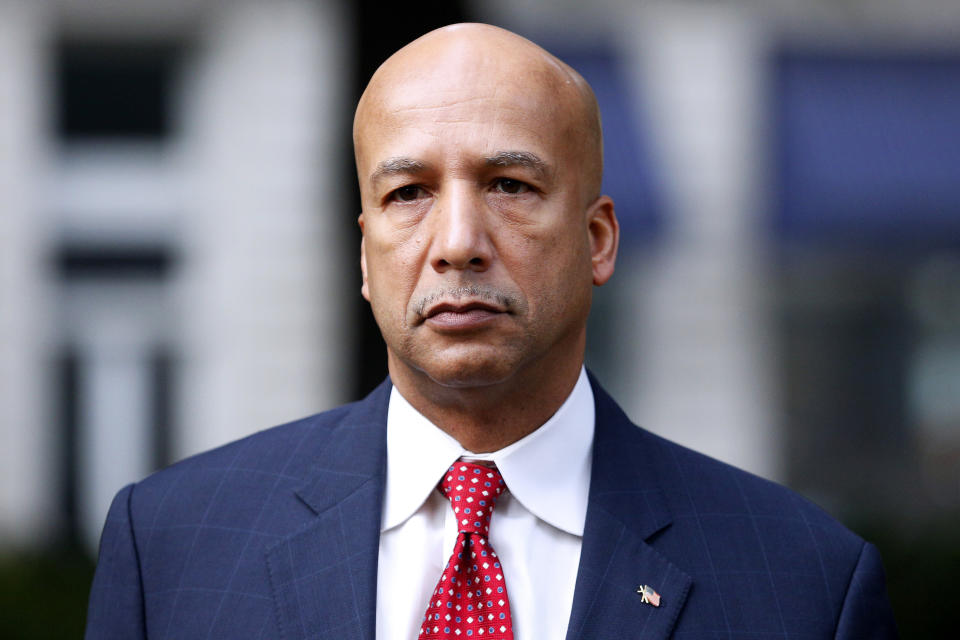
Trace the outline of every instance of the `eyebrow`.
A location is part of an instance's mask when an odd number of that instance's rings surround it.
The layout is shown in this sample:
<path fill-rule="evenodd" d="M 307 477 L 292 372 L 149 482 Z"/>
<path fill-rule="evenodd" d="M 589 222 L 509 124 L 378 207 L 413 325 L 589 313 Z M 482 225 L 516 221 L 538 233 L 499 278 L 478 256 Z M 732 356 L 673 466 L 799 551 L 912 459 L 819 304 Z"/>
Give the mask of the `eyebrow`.
<path fill-rule="evenodd" d="M 549 165 L 534 153 L 523 151 L 501 151 L 484 159 L 485 163 L 488 167 L 522 167 L 532 169 L 540 179 L 546 179 L 551 172 Z"/>
<path fill-rule="evenodd" d="M 392 175 L 403 174 L 410 174 L 422 172 L 427 168 L 426 164 L 420 161 L 407 157 L 395 157 L 386 159 L 378 164 L 376 169 L 371 175 L 371 183 L 375 183 L 384 178 Z"/>
<path fill-rule="evenodd" d="M 551 172 L 549 165 L 534 153 L 523 151 L 501 151 L 483 159 L 485 165 L 489 167 L 522 167 L 532 169 L 540 179 L 546 179 Z M 400 157 L 387 158 L 380 162 L 375 170 L 371 175 L 371 181 L 374 185 L 379 181 L 389 176 L 401 174 L 412 174 L 424 172 L 429 167 L 424 162 L 408 157 Z"/>

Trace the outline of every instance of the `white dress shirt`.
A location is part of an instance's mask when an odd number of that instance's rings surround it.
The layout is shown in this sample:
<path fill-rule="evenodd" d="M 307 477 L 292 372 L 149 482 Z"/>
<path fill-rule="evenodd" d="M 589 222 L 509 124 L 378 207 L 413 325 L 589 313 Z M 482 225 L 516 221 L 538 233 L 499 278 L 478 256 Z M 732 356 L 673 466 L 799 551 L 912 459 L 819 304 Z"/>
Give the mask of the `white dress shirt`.
<path fill-rule="evenodd" d="M 500 471 L 509 490 L 496 501 L 490 527 L 490 542 L 501 559 L 510 603 L 515 640 L 562 640 L 566 634 L 573 597 L 587 508 L 595 416 L 593 394 L 583 368 L 571 394 L 553 416 L 536 431 L 497 452 L 474 455 L 416 411 L 394 387 L 391 394 L 387 422 L 387 475 L 379 550 L 376 622 L 376 640 L 416 640 L 429 598 L 454 547 L 458 529 L 450 503 L 435 489 L 442 476 L 457 459 L 492 460 Z"/>

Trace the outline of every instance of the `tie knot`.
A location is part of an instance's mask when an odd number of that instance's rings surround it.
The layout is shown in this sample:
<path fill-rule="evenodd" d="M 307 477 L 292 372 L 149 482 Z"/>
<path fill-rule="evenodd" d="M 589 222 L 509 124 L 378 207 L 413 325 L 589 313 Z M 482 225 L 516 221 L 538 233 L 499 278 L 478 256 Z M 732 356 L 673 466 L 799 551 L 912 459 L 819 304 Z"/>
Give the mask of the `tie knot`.
<path fill-rule="evenodd" d="M 506 488 L 501 473 L 494 467 L 487 467 L 460 460 L 451 466 L 438 487 L 442 494 L 450 501 L 458 522 L 459 532 L 474 533 L 487 537 L 490 519 L 496 500 Z"/>

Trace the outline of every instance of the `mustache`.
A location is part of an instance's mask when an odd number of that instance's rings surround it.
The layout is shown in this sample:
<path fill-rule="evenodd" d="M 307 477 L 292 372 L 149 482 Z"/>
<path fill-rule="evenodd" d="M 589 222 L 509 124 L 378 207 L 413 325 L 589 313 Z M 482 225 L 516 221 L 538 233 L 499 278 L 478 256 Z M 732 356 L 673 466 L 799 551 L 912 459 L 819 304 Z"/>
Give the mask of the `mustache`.
<path fill-rule="evenodd" d="M 417 317 L 423 318 L 425 310 L 437 300 L 459 300 L 466 298 L 494 303 L 509 312 L 514 310 L 519 306 L 520 300 L 519 296 L 488 285 L 470 285 L 437 289 L 421 296 L 415 300 L 413 307 Z"/>

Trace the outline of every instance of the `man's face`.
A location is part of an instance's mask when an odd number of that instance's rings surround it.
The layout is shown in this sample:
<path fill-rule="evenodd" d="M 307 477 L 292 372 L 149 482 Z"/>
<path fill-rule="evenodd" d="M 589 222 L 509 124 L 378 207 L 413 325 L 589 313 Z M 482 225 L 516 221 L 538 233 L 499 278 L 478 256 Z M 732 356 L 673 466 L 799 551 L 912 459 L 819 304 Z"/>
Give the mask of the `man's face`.
<path fill-rule="evenodd" d="M 579 368 L 593 283 L 610 275 L 597 272 L 595 255 L 597 216 L 613 219 L 612 202 L 586 193 L 577 121 L 551 91 L 528 78 L 500 77 L 488 66 L 471 65 L 454 73 L 411 72 L 378 93 L 357 126 L 357 158 L 363 210 L 359 220 L 364 236 L 362 247 L 363 295 L 369 301 L 387 344 L 392 377 L 426 378 L 447 387 L 473 387 L 506 382 L 519 372 L 564 365 L 573 358 Z"/>

